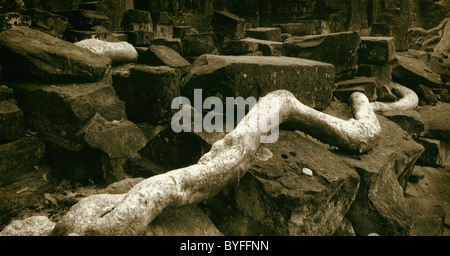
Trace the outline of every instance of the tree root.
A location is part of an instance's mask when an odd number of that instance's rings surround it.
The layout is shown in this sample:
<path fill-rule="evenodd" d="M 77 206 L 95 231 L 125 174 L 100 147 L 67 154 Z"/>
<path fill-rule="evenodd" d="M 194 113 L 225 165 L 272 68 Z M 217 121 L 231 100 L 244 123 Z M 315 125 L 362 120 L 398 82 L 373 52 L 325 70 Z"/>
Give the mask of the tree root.
<path fill-rule="evenodd" d="M 402 85 L 396 83 L 392 83 L 391 86 L 393 91 L 396 95 L 400 97 L 399 101 L 387 103 L 383 102 L 372 102 L 371 104 L 374 112 L 384 112 L 394 110 L 406 110 L 415 109 L 418 105 L 419 99 L 416 93 L 412 90 Z"/>
<path fill-rule="evenodd" d="M 367 98 L 364 94 L 356 92 L 351 95 L 351 106 L 353 110 L 354 118 L 346 121 L 325 114 L 303 105 L 289 91 L 281 90 L 270 93 L 261 99 L 250 111 L 232 132 L 214 144 L 209 152 L 202 157 L 197 164 L 151 177 L 137 184 L 127 194 L 111 195 L 106 194 L 91 196 L 83 199 L 71 208 L 69 212 L 59 221 L 52 232 L 52 235 L 67 235 L 71 233 L 76 233 L 80 235 L 139 235 L 143 234 L 151 221 L 166 207 L 198 203 L 212 197 L 222 190 L 227 184 L 242 177 L 251 165 L 257 154 L 262 138 L 272 132 L 281 122 L 290 121 L 303 124 L 301 126 L 326 134 L 321 138 L 334 145 L 361 153 L 371 149 L 377 143 L 381 129 L 377 118 Z"/>

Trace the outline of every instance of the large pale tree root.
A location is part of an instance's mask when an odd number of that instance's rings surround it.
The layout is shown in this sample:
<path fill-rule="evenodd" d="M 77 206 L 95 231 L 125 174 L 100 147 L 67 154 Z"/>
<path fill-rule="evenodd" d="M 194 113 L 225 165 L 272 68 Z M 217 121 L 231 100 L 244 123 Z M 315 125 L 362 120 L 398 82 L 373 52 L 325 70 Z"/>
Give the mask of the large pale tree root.
<path fill-rule="evenodd" d="M 71 208 L 69 212 L 59 221 L 52 232 L 52 235 L 67 235 L 71 233 L 76 233 L 80 235 L 142 235 L 149 224 L 164 208 L 198 203 L 212 197 L 222 190 L 229 183 L 237 180 L 243 176 L 259 153 L 260 144 L 263 137 L 275 132 L 280 122 L 290 121 L 303 126 L 298 129 L 319 130 L 324 134 L 323 139 L 338 147 L 359 152 L 364 152 L 371 149 L 377 142 L 381 131 L 380 125 L 366 96 L 357 92 L 352 94 L 350 103 L 355 117 L 347 121 L 327 115 L 303 105 L 289 91 L 279 90 L 271 93 L 262 98 L 250 111 L 234 130 L 213 145 L 210 151 L 203 156 L 197 164 L 151 177 L 137 184 L 127 194 L 113 195 L 96 195 L 85 198 Z"/>
<path fill-rule="evenodd" d="M 417 108 L 419 103 L 419 99 L 416 93 L 412 90 L 402 85 L 395 83 L 391 83 L 392 90 L 395 94 L 401 98 L 395 102 L 388 102 L 390 103 L 382 102 L 371 102 L 372 107 L 375 112 L 385 112 L 393 110 L 409 110 Z"/>

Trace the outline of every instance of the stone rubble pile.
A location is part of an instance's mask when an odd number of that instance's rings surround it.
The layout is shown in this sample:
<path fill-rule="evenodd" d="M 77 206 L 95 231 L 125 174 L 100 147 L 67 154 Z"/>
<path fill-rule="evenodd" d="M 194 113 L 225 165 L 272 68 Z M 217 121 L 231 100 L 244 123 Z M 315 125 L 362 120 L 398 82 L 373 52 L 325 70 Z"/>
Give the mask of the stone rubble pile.
<path fill-rule="evenodd" d="M 277 143 L 262 145 L 272 153 L 271 159 L 256 161 L 244 176 L 204 203 L 164 211 L 152 222 L 144 235 L 314 235 L 321 236 L 350 234 L 363 236 L 373 233 L 384 235 L 448 235 L 450 207 L 448 183 L 450 176 L 450 114 L 448 42 L 435 42 L 447 45 L 447 51 L 432 52 L 409 48 L 412 33 L 407 22 L 389 11 L 372 21 L 370 34 L 359 31 L 333 31 L 336 25 L 321 19 L 250 26 L 246 19 L 227 11 L 213 11 L 209 32 L 184 24 L 169 12 L 134 9 L 132 1 L 123 1 L 118 9 L 107 8 L 118 1 L 73 1 L 63 8 L 28 8 L 19 1 L 0 1 L 0 99 L 0 193 L 5 195 L 0 201 L 0 235 L 49 235 L 59 217 L 56 210 L 44 212 L 45 208 L 66 209 L 86 196 L 97 193 L 122 194 L 145 178 L 196 163 L 226 132 L 174 132 L 169 123 L 178 109 L 172 108 L 172 100 L 182 95 L 194 103 L 194 89 L 202 89 L 203 100 L 213 95 L 225 102 L 225 97 L 261 97 L 272 91 L 283 89 L 292 92 L 304 105 L 345 120 L 353 118 L 347 103 L 352 92 L 363 92 L 370 101 L 395 102 L 400 98 L 393 87 L 393 81 L 411 89 L 419 96 L 420 106 L 415 109 L 376 113 L 383 131 L 378 145 L 366 154 L 353 154 L 324 143 L 304 133 L 300 127 L 282 126 Z M 65 187 L 61 184 L 67 180 L 90 185 L 89 191 Z M 46 214 L 38 217 L 20 213 L 26 209 Z M 447 196 L 438 196 L 432 184 L 439 185 Z M 2 2 L 19 2 L 15 8 Z"/>

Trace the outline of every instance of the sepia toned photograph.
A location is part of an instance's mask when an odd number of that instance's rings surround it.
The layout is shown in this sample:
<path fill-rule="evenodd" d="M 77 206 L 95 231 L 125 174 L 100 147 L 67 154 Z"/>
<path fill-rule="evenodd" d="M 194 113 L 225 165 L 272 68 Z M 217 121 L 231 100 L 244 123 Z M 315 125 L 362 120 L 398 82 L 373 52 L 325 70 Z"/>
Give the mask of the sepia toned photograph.
<path fill-rule="evenodd" d="M 450 236 L 450 0 L 91 0 L 0 0 L 0 237 L 69 236 L 100 236 L 179 237 L 171 246 L 175 252 L 202 252 L 275 251 L 275 244 L 269 237 L 387 237 Z"/>

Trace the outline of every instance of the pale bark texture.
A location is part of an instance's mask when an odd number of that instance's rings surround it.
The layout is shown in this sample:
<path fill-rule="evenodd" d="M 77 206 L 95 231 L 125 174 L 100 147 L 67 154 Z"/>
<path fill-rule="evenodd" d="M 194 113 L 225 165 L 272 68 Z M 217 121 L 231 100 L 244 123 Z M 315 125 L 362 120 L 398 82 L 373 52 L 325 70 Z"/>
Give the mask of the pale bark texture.
<path fill-rule="evenodd" d="M 129 43 L 125 42 L 108 42 L 96 39 L 87 39 L 74 43 L 74 44 L 78 46 L 89 50 L 93 52 L 110 58 L 113 64 L 124 63 L 137 62 L 138 54 L 134 46 Z"/>
<path fill-rule="evenodd" d="M 384 112 L 394 110 L 408 110 L 415 109 L 418 105 L 419 99 L 416 93 L 412 90 L 402 85 L 396 83 L 392 83 L 391 85 L 393 92 L 397 95 L 399 99 L 395 102 L 371 102 L 372 107 L 375 112 Z"/>
<path fill-rule="evenodd" d="M 148 178 L 134 186 L 127 194 L 115 195 L 96 195 L 82 199 L 78 204 L 74 205 L 53 230 L 52 235 L 67 235 L 73 233 L 84 235 L 104 235 L 108 236 L 123 235 L 142 235 L 146 230 L 150 222 L 165 208 L 199 203 L 212 197 L 222 190 L 229 183 L 240 179 L 246 172 L 256 157 L 262 139 L 270 133 L 276 133 L 279 124 L 288 121 L 295 123 L 300 123 L 309 130 L 317 130 L 325 135 L 320 138 L 341 148 L 361 153 L 368 151 L 377 143 L 381 129 L 377 118 L 366 96 L 357 92 L 352 94 L 350 103 L 355 117 L 349 120 L 344 120 L 330 116 L 306 106 L 298 101 L 289 91 L 279 90 L 268 94 L 258 102 L 238 125 L 236 129 L 214 144 L 209 152 L 204 155 L 197 164 Z"/>

